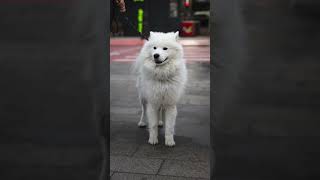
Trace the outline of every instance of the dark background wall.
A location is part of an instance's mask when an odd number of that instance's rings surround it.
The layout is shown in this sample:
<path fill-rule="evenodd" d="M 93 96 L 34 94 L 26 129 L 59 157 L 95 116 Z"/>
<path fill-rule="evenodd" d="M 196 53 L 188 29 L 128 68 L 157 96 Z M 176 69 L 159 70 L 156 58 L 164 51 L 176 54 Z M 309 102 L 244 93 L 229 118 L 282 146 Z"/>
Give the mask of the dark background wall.
<path fill-rule="evenodd" d="M 171 18 L 169 15 L 169 10 L 170 0 L 155 1 L 149 0 L 147 2 L 147 10 L 148 14 L 147 18 L 148 28 L 152 31 L 168 32 L 171 31 L 178 31 L 180 26 L 180 19 L 178 18 Z"/>
<path fill-rule="evenodd" d="M 138 9 L 141 8 L 144 10 L 144 18 L 143 25 L 144 27 L 143 32 L 148 35 L 149 31 L 158 31 L 163 32 L 174 31 L 178 31 L 180 26 L 180 21 L 179 17 L 175 18 L 170 17 L 169 10 L 170 4 L 170 0 L 163 0 L 159 1 L 149 0 L 145 0 L 142 2 L 138 2 L 140 1 L 135 2 L 132 0 L 128 0 L 126 3 L 127 11 L 125 15 L 129 18 L 133 26 L 137 26 L 138 22 L 137 21 Z M 123 15 L 116 13 L 118 18 L 118 22 L 121 22 L 124 29 L 124 36 L 139 36 L 138 31 L 137 33 L 137 28 L 133 29 L 133 27 L 123 20 Z M 178 9 L 179 11 L 179 6 Z"/>
<path fill-rule="evenodd" d="M 20 4 L 18 3 L 1 3 L 0 10 L 0 18 L 1 32 L 0 37 L 2 41 L 7 40 L 23 41 L 30 40 L 28 41 L 45 40 L 59 40 L 64 39 L 70 35 L 70 30 L 66 16 L 67 17 L 70 11 L 70 6 L 68 9 L 68 5 L 63 3 L 61 4 L 34 3 L 29 4 L 27 3 Z"/>

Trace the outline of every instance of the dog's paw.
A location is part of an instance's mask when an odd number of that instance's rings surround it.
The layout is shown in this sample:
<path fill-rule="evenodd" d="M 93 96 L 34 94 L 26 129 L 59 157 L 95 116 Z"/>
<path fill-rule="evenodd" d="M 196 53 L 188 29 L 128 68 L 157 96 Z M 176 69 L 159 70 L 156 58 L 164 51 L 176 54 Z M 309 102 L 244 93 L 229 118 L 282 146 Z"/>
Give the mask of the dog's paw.
<path fill-rule="evenodd" d="M 158 126 L 162 127 L 163 125 L 163 121 L 159 121 L 159 122 Z"/>
<path fill-rule="evenodd" d="M 158 144 L 158 138 L 156 137 L 149 137 L 148 143 L 152 145 L 154 145 Z"/>
<path fill-rule="evenodd" d="M 138 123 L 139 128 L 140 127 L 146 127 L 146 123 L 141 121 Z"/>
<path fill-rule="evenodd" d="M 175 146 L 175 142 L 173 138 L 173 136 L 166 136 L 165 139 L 165 145 L 167 146 L 171 146 L 169 147 Z"/>

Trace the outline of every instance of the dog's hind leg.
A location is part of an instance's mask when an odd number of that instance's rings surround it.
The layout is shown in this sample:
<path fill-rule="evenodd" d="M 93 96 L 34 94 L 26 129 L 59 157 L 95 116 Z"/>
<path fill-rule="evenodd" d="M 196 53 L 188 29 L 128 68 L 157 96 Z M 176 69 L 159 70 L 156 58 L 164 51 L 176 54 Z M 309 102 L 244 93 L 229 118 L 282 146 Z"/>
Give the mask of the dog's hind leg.
<path fill-rule="evenodd" d="M 163 120 L 164 116 L 163 112 L 164 112 L 162 107 L 159 108 L 158 121 L 159 121 L 158 126 L 161 127 L 163 126 Z"/>
<path fill-rule="evenodd" d="M 141 98 L 140 97 L 141 109 L 142 110 L 140 120 L 138 124 L 139 127 L 145 127 L 146 125 L 146 117 L 147 119 L 146 114 L 146 101 Z"/>

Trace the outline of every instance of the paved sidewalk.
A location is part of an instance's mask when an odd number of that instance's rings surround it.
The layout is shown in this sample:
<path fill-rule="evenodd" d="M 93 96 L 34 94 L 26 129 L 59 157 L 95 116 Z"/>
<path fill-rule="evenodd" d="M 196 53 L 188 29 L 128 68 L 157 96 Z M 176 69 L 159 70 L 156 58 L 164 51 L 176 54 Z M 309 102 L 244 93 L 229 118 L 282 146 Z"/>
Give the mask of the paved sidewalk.
<path fill-rule="evenodd" d="M 192 180 L 202 180 L 209 179 L 210 171 L 210 156 L 209 152 L 210 132 L 210 99 L 210 70 L 210 66 L 209 62 L 197 62 L 187 64 L 189 72 L 189 81 L 186 94 L 178 106 L 178 113 L 176 129 L 176 146 L 172 148 L 164 146 L 164 138 L 163 129 L 160 130 L 159 144 L 155 146 L 147 144 L 148 134 L 146 129 L 137 126 L 141 111 L 135 86 L 135 75 L 130 73 L 131 63 L 117 62 L 111 62 L 110 69 L 110 79 L 111 129 L 111 153 L 110 160 L 112 180 Z"/>

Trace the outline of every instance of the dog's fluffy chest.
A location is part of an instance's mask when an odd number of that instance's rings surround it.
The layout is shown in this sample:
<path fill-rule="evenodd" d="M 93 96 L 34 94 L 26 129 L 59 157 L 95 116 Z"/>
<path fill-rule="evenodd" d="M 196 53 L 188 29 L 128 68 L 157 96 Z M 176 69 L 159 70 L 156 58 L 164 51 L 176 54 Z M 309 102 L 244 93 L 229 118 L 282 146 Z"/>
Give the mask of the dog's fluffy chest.
<path fill-rule="evenodd" d="M 158 81 L 148 80 L 144 83 L 146 83 L 146 89 L 148 89 L 147 93 L 146 91 L 149 101 L 150 99 L 153 103 L 162 104 L 174 104 L 178 101 L 180 92 L 181 91 L 181 87 L 178 82 L 172 81 Z"/>
<path fill-rule="evenodd" d="M 141 67 L 139 76 L 138 81 L 138 86 L 140 93 L 140 95 L 150 103 L 160 105 L 175 105 L 178 101 L 183 93 L 185 83 L 187 78 L 187 74 L 185 64 L 180 60 L 173 60 L 162 66 L 157 67 L 149 60 L 150 61 L 145 61 L 143 67 Z M 180 62 L 178 63 L 174 61 Z"/>

